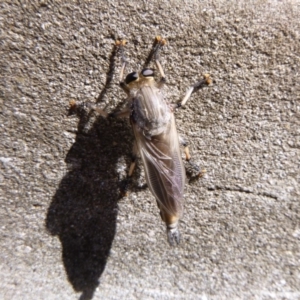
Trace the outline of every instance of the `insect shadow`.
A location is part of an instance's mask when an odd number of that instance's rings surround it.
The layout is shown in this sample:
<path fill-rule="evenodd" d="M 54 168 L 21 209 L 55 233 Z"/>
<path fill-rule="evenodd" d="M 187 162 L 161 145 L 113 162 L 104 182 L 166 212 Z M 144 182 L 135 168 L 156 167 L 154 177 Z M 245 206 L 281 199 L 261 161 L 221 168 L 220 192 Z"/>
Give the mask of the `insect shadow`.
<path fill-rule="evenodd" d="M 84 114 L 79 117 L 78 129 L 75 142 L 69 151 L 65 160 L 71 168 L 61 181 L 48 210 L 46 220 L 46 227 L 50 234 L 58 236 L 62 246 L 62 259 L 68 279 L 75 291 L 82 292 L 80 299 L 92 299 L 95 290 L 99 284 L 99 280 L 105 268 L 116 230 L 116 222 L 120 197 L 120 182 L 116 168 L 121 157 L 126 156 L 127 162 L 129 164 L 133 140 L 133 135 L 128 121 L 123 119 L 107 120 L 100 116 L 94 118 L 93 122 L 88 115 Z M 114 49 L 110 57 L 110 64 L 105 87 L 98 97 L 97 102 L 101 101 L 112 80 L 116 50 Z"/>

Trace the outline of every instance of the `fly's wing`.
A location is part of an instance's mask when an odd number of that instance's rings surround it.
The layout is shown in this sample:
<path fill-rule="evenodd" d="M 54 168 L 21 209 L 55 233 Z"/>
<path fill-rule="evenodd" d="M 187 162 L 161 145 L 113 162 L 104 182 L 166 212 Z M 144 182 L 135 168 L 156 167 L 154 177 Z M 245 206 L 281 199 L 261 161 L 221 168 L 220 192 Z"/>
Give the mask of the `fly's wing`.
<path fill-rule="evenodd" d="M 174 216 L 181 216 L 183 209 L 183 196 L 185 180 L 185 171 L 181 156 L 177 131 L 175 125 L 174 115 L 172 114 L 171 121 L 165 126 L 165 130 L 161 134 L 153 136 L 151 138 L 144 136 L 142 130 L 135 124 L 133 124 L 133 128 L 140 154 L 145 168 L 146 180 L 149 187 L 158 202 L 161 209 Z"/>

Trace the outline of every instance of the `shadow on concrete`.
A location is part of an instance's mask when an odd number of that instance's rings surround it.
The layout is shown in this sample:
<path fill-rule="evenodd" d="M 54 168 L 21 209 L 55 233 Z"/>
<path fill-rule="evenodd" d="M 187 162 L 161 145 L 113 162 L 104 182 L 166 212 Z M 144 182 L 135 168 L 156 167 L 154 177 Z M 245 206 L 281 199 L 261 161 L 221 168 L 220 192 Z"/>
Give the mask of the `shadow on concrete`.
<path fill-rule="evenodd" d="M 65 161 L 71 169 L 63 178 L 56 193 L 53 198 L 49 208 L 46 220 L 46 228 L 53 235 L 58 235 L 62 245 L 62 258 L 69 281 L 76 292 L 82 292 L 80 300 L 92 299 L 95 290 L 99 284 L 99 279 L 104 271 L 116 230 L 116 222 L 118 210 L 118 202 L 121 198 L 120 192 L 127 184 L 126 178 L 120 179 L 116 168 L 121 157 L 126 157 L 128 166 L 133 143 L 133 134 L 127 119 L 105 119 L 100 116 L 93 120 L 94 112 L 86 105 L 79 105 L 75 111 L 80 118 L 75 142 L 68 153 Z M 95 103 L 101 103 L 111 85 L 115 68 L 115 60 L 118 50 L 115 46 L 109 58 L 110 64 L 106 75 L 107 79 L 104 87 Z M 131 190 L 138 191 L 147 187 L 146 185 L 138 187 L 137 180 L 140 176 L 140 169 L 137 165 L 130 186 Z M 145 68 L 150 63 L 154 53 L 152 49 L 145 62 Z M 118 111 L 122 106 L 122 101 L 114 110 Z M 69 112 L 72 113 L 72 106 Z"/>
<path fill-rule="evenodd" d="M 116 167 L 119 158 L 125 155 L 129 156 L 131 145 L 124 152 L 124 146 L 119 144 L 113 146 L 116 141 L 123 141 L 131 138 L 131 132 L 126 120 L 115 120 L 111 123 L 99 116 L 92 127 L 86 134 L 78 133 L 76 141 L 67 155 L 66 160 L 71 169 L 62 180 L 49 208 L 46 221 L 46 227 L 51 234 L 59 236 L 62 246 L 62 258 L 69 281 L 77 292 L 83 292 L 81 299 L 91 299 L 95 289 L 98 285 L 100 276 L 104 270 L 114 237 L 116 229 L 116 221 L 120 196 L 120 184 Z"/>
<path fill-rule="evenodd" d="M 58 236 L 62 245 L 62 258 L 68 279 L 75 291 L 82 292 L 80 299 L 92 299 L 95 290 L 99 283 L 99 279 L 105 268 L 116 230 L 116 221 L 118 210 L 118 202 L 120 198 L 120 184 L 119 175 L 116 169 L 119 159 L 123 156 L 130 158 L 133 136 L 127 120 L 120 119 L 116 120 L 107 120 L 82 110 L 79 116 L 80 118 L 75 142 L 69 151 L 65 160 L 69 167 L 69 171 L 61 181 L 48 210 L 46 221 L 46 227 L 50 234 Z M 110 67 L 107 74 L 108 78 L 104 90 L 105 92 L 111 83 L 115 52 L 115 48 L 110 58 Z M 97 100 L 99 103 L 104 96 L 102 91 Z"/>

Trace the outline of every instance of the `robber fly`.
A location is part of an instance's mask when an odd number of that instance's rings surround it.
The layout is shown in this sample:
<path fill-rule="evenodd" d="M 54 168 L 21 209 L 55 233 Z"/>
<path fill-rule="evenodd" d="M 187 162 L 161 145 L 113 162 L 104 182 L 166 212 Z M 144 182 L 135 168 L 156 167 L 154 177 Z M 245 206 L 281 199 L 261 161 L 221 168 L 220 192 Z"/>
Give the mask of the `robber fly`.
<path fill-rule="evenodd" d="M 171 245 L 178 244 L 180 240 L 180 235 L 178 229 L 178 222 L 183 212 L 183 201 L 186 173 L 181 156 L 179 138 L 175 124 L 174 111 L 185 104 L 193 92 L 211 83 L 210 75 L 204 75 L 202 80 L 190 87 L 182 101 L 176 104 L 172 104 L 164 98 L 161 91 L 166 81 L 164 72 L 159 60 L 159 50 L 166 44 L 165 40 L 158 36 L 155 40 L 152 51 L 149 56 L 149 62 L 153 56 L 161 77 L 159 81 L 155 81 L 154 76 L 154 69 L 146 68 L 139 73 L 135 72 L 128 74 L 124 81 L 123 76 L 127 62 L 124 53 L 124 47 L 126 43 L 124 40 L 117 41 L 116 46 L 120 49 L 122 65 L 120 73 L 120 87 L 124 90 L 127 95 L 127 107 L 121 111 L 109 114 L 95 107 L 94 109 L 104 116 L 115 117 L 129 117 L 135 137 L 132 162 L 129 169 L 128 178 L 132 176 L 138 154 L 140 155 L 145 169 L 145 175 L 147 184 L 150 190 L 155 197 L 160 211 L 161 218 L 165 222 L 167 229 L 168 241 Z M 190 157 L 188 146 L 185 147 L 186 160 L 189 161 Z"/>

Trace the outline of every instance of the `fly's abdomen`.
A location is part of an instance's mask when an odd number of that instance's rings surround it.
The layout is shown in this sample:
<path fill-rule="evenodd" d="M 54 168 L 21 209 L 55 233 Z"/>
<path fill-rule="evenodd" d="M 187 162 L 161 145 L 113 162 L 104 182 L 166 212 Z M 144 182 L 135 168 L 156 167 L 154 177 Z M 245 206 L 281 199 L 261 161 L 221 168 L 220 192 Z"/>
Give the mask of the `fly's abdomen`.
<path fill-rule="evenodd" d="M 145 168 L 146 180 L 149 188 L 155 197 L 159 208 L 162 219 L 166 224 L 169 238 L 171 244 L 175 241 L 179 241 L 179 234 L 177 228 L 177 224 L 183 212 L 183 198 L 185 178 L 185 171 L 181 157 L 178 138 L 173 114 L 171 114 L 171 118 L 167 125 L 162 127 L 162 133 L 158 135 L 153 135 L 149 137 L 145 137 L 137 124 L 133 125 L 134 131 L 136 137 L 139 150 Z"/>

